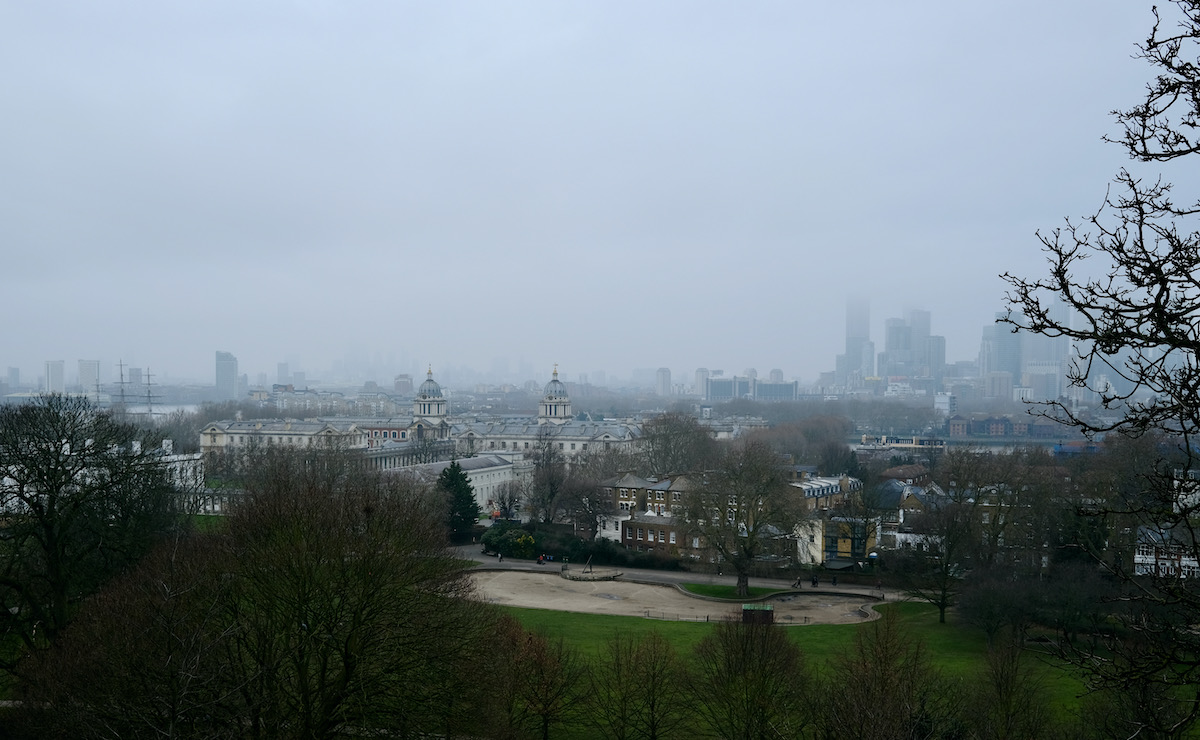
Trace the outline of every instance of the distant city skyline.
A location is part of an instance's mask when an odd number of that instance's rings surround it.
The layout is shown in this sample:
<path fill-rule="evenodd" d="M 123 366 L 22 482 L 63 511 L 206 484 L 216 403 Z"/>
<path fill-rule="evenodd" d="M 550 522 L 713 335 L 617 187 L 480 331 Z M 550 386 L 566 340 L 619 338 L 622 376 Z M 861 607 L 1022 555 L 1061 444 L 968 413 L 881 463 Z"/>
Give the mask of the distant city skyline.
<path fill-rule="evenodd" d="M 798 382 L 805 387 L 846 384 L 845 355 L 832 346 L 819 353 L 813 347 L 812 357 L 823 357 L 823 368 L 811 376 L 800 375 L 772 360 L 767 352 L 759 353 L 767 359 L 760 366 L 735 361 L 720 367 L 711 362 L 706 366 L 638 364 L 606 368 L 573 368 L 570 356 L 543 368 L 530 362 L 513 362 L 508 358 L 479 358 L 474 363 L 440 363 L 437 358 L 396 365 L 395 352 L 387 359 L 379 352 L 373 359 L 353 358 L 311 369 L 295 360 L 274 360 L 251 366 L 239 357 L 261 355 L 250 348 L 236 353 L 218 349 L 213 371 L 173 376 L 157 372 L 156 384 L 215 385 L 221 398 L 236 398 L 248 388 L 302 379 L 302 383 L 349 384 L 372 382 L 389 389 L 399 374 L 420 378 L 430 366 L 443 382 L 471 384 L 481 382 L 510 383 L 545 382 L 558 364 L 564 368 L 566 382 L 646 388 L 661 396 L 679 395 L 685 390 L 701 394 L 706 378 L 717 373 L 723 378 L 772 374 L 771 382 Z M 933 333 L 939 324 L 938 316 L 921 308 L 907 307 L 903 316 L 881 315 L 867 299 L 852 298 L 843 303 L 844 349 L 856 348 L 860 379 L 877 375 L 929 375 L 932 367 L 983 362 L 982 372 L 1001 370 L 1021 376 L 1014 350 L 996 350 L 1001 346 L 1043 347 L 1036 359 L 1049 361 L 1050 344 L 1033 337 L 1015 338 L 1006 325 L 985 325 L 978 328 L 974 353 L 961 357 L 947 356 L 944 337 Z M 124 361 L 79 360 L 79 374 L 68 376 L 61 366 L 54 379 L 65 388 L 119 383 L 120 366 L 125 367 L 126 383 L 140 384 L 142 369 Z M 20 365 L 9 362 L 9 378 L 24 378 L 26 386 L 34 386 L 34 375 Z M 37 375 L 37 385 L 45 389 L 45 374 Z M 41 361 L 38 365 L 50 369 L 52 361 Z M 163 365 L 169 365 L 171 358 L 163 358 Z"/>
<path fill-rule="evenodd" d="M 982 326 L 1004 307 L 1004 271 L 1036 277 L 1047 269 L 1035 233 L 1095 212 L 1127 155 L 1101 138 L 1115 130 L 1109 111 L 1139 102 L 1152 70 L 1131 56 L 1154 22 L 1149 3 L 1105 0 L 987 4 L 719 3 L 349 3 L 281 7 L 219 0 L 188 5 L 132 0 L 117 5 L 17 3 L 6 6 L 0 30 L 0 91 L 11 114 L 0 119 L 0 290 L 0 363 L 18 368 L 24 385 L 45 374 L 45 360 L 64 360 L 70 385 L 79 359 L 99 360 L 101 381 L 115 379 L 118 362 L 148 370 L 156 383 L 216 384 L 213 351 L 231 352 L 249 383 L 277 378 L 280 363 L 311 381 L 390 381 L 396 372 L 454 378 L 546 379 L 557 361 L 566 379 L 616 386 L 669 367 L 674 386 L 692 385 L 697 368 L 771 371 L 811 384 L 845 352 L 845 297 L 869 297 L 874 349 L 885 347 L 884 321 L 924 310 L 950 361 L 977 357 Z M 1168 172 L 1180 201 L 1193 198 L 1200 173 Z"/>

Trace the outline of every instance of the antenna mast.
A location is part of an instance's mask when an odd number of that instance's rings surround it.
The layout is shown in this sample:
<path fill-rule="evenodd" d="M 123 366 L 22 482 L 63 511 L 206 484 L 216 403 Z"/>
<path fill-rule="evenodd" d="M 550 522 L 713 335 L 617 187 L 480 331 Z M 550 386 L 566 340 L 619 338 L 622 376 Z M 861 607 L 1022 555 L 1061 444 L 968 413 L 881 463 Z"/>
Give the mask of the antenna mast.
<path fill-rule="evenodd" d="M 124 373 L 124 367 L 123 360 L 119 360 L 118 364 L 119 370 L 119 379 L 118 383 L 119 389 L 120 408 L 121 422 L 127 421 L 126 402 L 126 379 Z"/>

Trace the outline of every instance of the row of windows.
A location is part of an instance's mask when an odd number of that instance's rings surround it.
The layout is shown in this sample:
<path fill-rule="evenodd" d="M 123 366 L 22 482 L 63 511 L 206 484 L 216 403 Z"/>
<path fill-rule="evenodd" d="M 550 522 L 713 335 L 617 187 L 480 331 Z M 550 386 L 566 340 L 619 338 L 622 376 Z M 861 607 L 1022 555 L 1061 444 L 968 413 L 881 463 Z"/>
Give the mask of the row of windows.
<path fill-rule="evenodd" d="M 380 430 L 372 430 L 371 436 L 378 439 L 381 435 L 384 438 L 389 438 L 389 431 L 385 430 L 381 432 Z M 397 432 L 395 429 L 390 432 L 390 438 L 395 439 L 399 438 L 401 439 L 405 438 L 406 434 L 405 432 Z"/>
<path fill-rule="evenodd" d="M 619 493 L 619 498 L 636 498 L 636 491 L 632 491 L 622 488 Z M 655 491 L 654 500 L 663 501 L 666 499 L 663 491 Z M 672 493 L 672 500 L 677 502 L 681 500 L 681 493 L 677 491 Z M 584 449 L 586 449 L 586 445 L 584 445 Z M 649 492 L 647 492 L 647 496 L 649 496 Z"/>
<path fill-rule="evenodd" d="M 508 449 L 508 441 L 500 441 L 499 445 L 501 449 Z M 489 449 L 496 449 L 496 441 L 489 441 Z M 530 450 L 530 442 L 523 442 L 523 449 Z M 570 450 L 574 452 L 577 448 L 576 443 L 570 443 Z M 582 443 L 581 450 L 585 452 L 588 448 L 588 443 Z M 557 447 L 561 450 L 565 450 L 564 443 L 559 442 Z M 519 449 L 518 444 L 515 440 L 512 444 L 512 449 Z M 473 439 L 470 441 L 473 443 Z"/>
<path fill-rule="evenodd" d="M 655 537 L 656 533 L 653 529 L 646 530 L 642 528 L 636 528 L 636 539 L 652 542 L 656 541 Z M 664 543 L 668 541 L 668 533 L 664 530 L 658 530 L 657 533 L 657 542 Z M 627 525 L 625 534 L 627 539 L 633 539 L 633 527 Z M 669 533 L 669 544 L 676 544 L 676 532 L 673 531 Z"/>

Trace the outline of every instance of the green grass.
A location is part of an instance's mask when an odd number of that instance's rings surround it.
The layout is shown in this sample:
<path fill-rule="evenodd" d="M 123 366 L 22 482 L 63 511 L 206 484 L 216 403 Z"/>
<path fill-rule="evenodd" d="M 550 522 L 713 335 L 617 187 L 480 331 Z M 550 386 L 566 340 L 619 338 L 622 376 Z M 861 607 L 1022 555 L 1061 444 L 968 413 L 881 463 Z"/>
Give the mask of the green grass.
<path fill-rule="evenodd" d="M 737 593 L 736 586 L 715 584 L 684 583 L 681 588 L 691 593 L 701 596 L 724 599 L 734 601 L 742 599 Z M 749 598 L 755 599 L 768 596 L 775 593 L 780 593 L 779 589 L 756 587 L 749 587 Z"/>
<path fill-rule="evenodd" d="M 194 514 L 189 517 L 190 523 L 196 532 L 205 533 L 211 533 L 219 531 L 225 526 L 225 521 L 226 517 L 216 515 Z"/>
<path fill-rule="evenodd" d="M 632 638 L 656 631 L 681 655 L 690 655 L 695 647 L 711 630 L 712 623 L 652 620 L 639 617 L 596 615 L 535 609 L 504 607 L 505 611 L 515 617 L 527 628 L 555 638 L 562 637 L 567 644 L 588 658 L 597 657 L 614 634 L 620 633 Z M 983 631 L 957 620 L 951 613 L 946 624 L 938 623 L 938 610 L 927 603 L 900 602 L 878 605 L 879 610 L 894 610 L 899 616 L 908 635 L 922 643 L 933 666 L 947 677 L 973 682 L 986 667 L 987 643 Z M 871 628 L 865 624 L 792 626 L 787 629 L 788 635 L 801 647 L 811 664 L 823 673 L 834 660 L 852 650 L 859 631 Z M 1078 706 L 1085 686 L 1060 662 L 1031 649 L 1027 656 L 1051 706 L 1065 717 Z"/>

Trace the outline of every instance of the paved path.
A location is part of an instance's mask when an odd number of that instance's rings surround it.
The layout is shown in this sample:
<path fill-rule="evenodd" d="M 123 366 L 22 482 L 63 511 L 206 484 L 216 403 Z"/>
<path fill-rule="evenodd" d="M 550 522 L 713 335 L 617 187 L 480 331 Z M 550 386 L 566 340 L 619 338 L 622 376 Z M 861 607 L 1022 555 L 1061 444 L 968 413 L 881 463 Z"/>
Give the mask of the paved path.
<path fill-rule="evenodd" d="M 675 586 L 682 583 L 736 584 L 736 576 L 622 568 L 619 580 L 591 581 L 567 580 L 560 575 L 562 563 L 507 559 L 501 563 L 497 557 L 481 555 L 478 546 L 458 548 L 461 557 L 482 563 L 474 578 L 481 597 L 491 602 L 513 606 L 602 614 L 705 621 L 724 618 L 741 608 L 739 604 L 699 598 L 683 594 Z M 863 622 L 873 616 L 870 605 L 878 602 L 882 591 L 854 586 L 833 586 L 824 584 L 816 590 L 807 587 L 791 590 L 791 581 L 754 578 L 750 585 L 789 590 L 789 594 L 771 599 L 777 623 L 796 625 Z M 897 593 L 883 593 L 889 599 L 899 598 Z M 571 566 L 578 573 L 581 566 Z"/>

